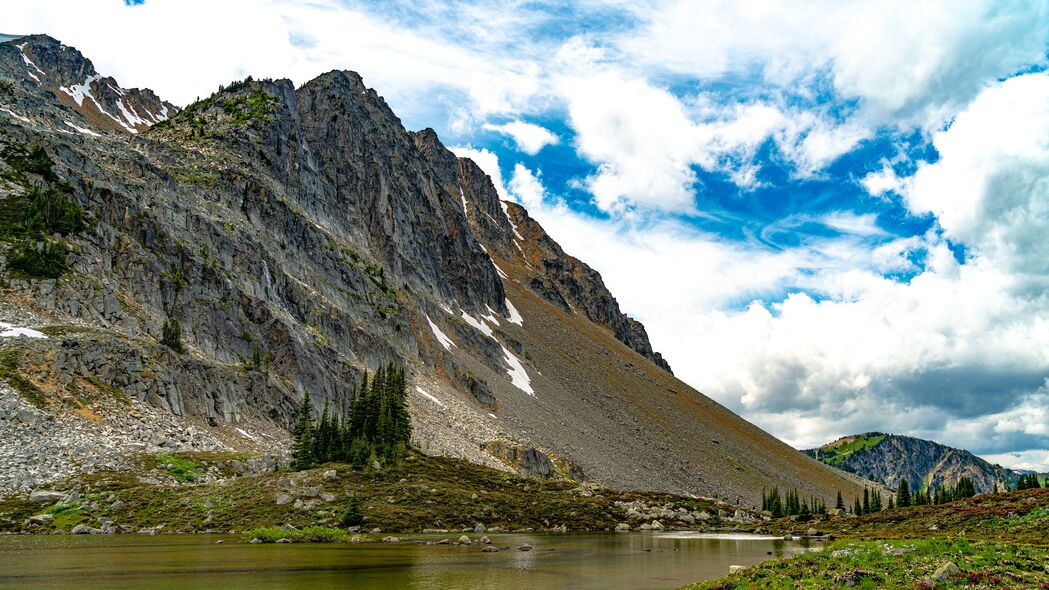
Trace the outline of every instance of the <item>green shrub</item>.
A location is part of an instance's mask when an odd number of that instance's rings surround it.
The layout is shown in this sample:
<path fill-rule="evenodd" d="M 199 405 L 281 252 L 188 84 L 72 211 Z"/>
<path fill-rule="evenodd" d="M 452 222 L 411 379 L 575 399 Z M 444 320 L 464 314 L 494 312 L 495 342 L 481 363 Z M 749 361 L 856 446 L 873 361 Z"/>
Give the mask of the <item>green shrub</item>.
<path fill-rule="evenodd" d="M 39 243 L 35 243 L 27 240 L 21 240 L 13 245 L 7 254 L 7 269 L 31 278 L 58 278 L 70 270 L 67 260 L 68 250 L 64 243 L 47 241 Z"/>
<path fill-rule="evenodd" d="M 318 526 L 314 526 L 301 529 L 284 529 L 280 527 L 267 527 L 248 530 L 243 533 L 243 538 L 247 540 L 258 539 L 266 543 L 272 543 L 284 538 L 297 543 L 321 543 L 344 542 L 349 540 L 347 533 L 340 529 Z"/>
<path fill-rule="evenodd" d="M 51 188 L 44 189 L 31 185 L 24 194 L 11 197 L 0 201 L 0 238 L 31 239 L 41 240 L 46 236 L 57 233 L 64 236 L 77 233 L 87 228 L 83 210 L 79 204 L 58 190 Z"/>

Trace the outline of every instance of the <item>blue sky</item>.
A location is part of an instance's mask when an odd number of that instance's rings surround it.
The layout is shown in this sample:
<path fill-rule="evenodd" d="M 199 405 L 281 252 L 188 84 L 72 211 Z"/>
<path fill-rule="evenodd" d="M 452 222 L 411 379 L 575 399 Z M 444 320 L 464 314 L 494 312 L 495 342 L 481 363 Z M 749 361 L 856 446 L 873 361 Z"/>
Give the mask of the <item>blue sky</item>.
<path fill-rule="evenodd" d="M 13 32 L 47 32 L 80 49 L 125 86 L 146 86 L 181 104 L 245 75 L 289 77 L 298 84 L 332 68 L 356 70 L 387 99 L 409 129 L 433 127 L 457 153 L 475 158 L 507 198 L 523 203 L 565 249 L 598 269 L 626 311 L 645 322 L 654 343 L 684 380 L 792 444 L 804 447 L 857 431 L 878 430 L 921 436 L 968 448 L 1006 465 L 1049 469 L 1049 86 L 1049 8 L 1046 1 L 904 2 L 857 3 L 826 0 L 744 3 L 725 1 L 435 2 L 145 1 L 106 5 L 53 1 L 8 10 Z"/>

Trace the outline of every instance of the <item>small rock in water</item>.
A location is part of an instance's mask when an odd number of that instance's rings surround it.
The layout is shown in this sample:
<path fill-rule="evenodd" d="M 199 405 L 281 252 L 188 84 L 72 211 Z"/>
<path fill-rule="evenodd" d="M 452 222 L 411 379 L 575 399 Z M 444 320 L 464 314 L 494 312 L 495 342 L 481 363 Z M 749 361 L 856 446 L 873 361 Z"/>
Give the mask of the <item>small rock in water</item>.
<path fill-rule="evenodd" d="M 463 535 L 458 539 L 457 544 L 464 545 L 468 545 L 472 544 L 472 542 L 470 538 L 466 535 Z"/>
<path fill-rule="evenodd" d="M 620 523 L 616 525 L 615 530 L 617 532 L 629 532 L 631 529 L 630 525 L 626 523 Z"/>
<path fill-rule="evenodd" d="M 290 539 L 286 538 L 281 538 L 276 541 L 276 543 L 281 544 L 285 544 L 293 542 Z"/>
<path fill-rule="evenodd" d="M 248 543 L 253 544 L 261 544 L 264 542 L 259 538 L 254 538 Z"/>
<path fill-rule="evenodd" d="M 499 550 L 498 548 L 491 546 L 486 546 L 480 551 L 485 552 L 498 552 Z"/>
<path fill-rule="evenodd" d="M 526 544 L 521 546 L 517 549 L 520 551 L 531 551 L 534 547 L 528 544 Z"/>
<path fill-rule="evenodd" d="M 222 539 L 218 539 L 220 540 L 215 541 L 215 544 L 224 544 L 224 541 Z"/>

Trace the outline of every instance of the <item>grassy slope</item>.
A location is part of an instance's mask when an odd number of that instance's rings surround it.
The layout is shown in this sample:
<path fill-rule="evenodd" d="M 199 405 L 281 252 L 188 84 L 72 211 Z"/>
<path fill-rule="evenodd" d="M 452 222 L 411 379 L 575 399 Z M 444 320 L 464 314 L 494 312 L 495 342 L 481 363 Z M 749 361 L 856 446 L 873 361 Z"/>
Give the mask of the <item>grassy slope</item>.
<path fill-rule="evenodd" d="M 839 466 L 845 462 L 851 455 L 858 451 L 875 446 L 887 438 L 887 435 L 879 433 L 868 433 L 842 439 L 805 453 L 813 457 L 818 450 L 819 460 L 830 465 Z"/>
<path fill-rule="evenodd" d="M 208 484 L 192 484 L 194 474 L 202 472 L 213 458 L 201 453 L 184 453 L 176 455 L 143 456 L 143 470 L 169 464 L 180 485 L 158 485 L 139 482 L 139 475 L 150 473 L 107 472 L 85 475 L 56 489 L 69 489 L 79 482 L 86 501 L 65 507 L 34 504 L 16 496 L 0 500 L 0 531 L 46 532 L 54 528 L 69 529 L 80 522 L 97 527 L 98 519 L 107 517 L 134 530 L 163 524 L 166 531 L 238 531 L 274 525 L 324 526 L 337 525 L 353 493 L 361 497 L 366 529 L 379 528 L 388 532 L 416 532 L 426 528 L 459 529 L 481 523 L 491 527 L 548 529 L 562 524 L 573 530 L 609 528 L 626 521 L 626 513 L 613 502 L 641 500 L 650 505 L 672 505 L 717 514 L 717 508 L 732 509 L 709 500 L 697 500 L 666 494 L 589 490 L 572 481 L 529 479 L 455 459 L 413 454 L 410 459 L 381 471 L 353 471 L 348 465 L 332 464 L 304 472 L 278 472 L 236 477 Z M 276 504 L 277 493 L 303 491 L 311 487 L 335 497 L 334 502 L 302 495 L 296 497 L 313 506 L 296 509 L 293 503 Z M 53 526 L 25 527 L 23 520 L 48 509 L 62 513 Z M 334 480 L 322 477 L 329 468 L 337 471 Z M 124 503 L 123 509 L 110 509 L 116 499 Z M 99 509 L 90 510 L 92 501 Z"/>
<path fill-rule="evenodd" d="M 982 495 L 948 504 L 888 510 L 858 518 L 851 517 L 803 522 L 782 519 L 758 525 L 762 530 L 782 533 L 806 531 L 810 527 L 822 534 L 848 537 L 817 554 L 770 562 L 694 588 L 817 588 L 841 586 L 851 577 L 858 587 L 881 588 L 916 588 L 946 562 L 953 561 L 963 574 L 935 587 L 1032 588 L 1049 588 L 1049 489 L 1014 492 Z M 873 542 L 866 539 L 890 539 L 888 547 L 904 547 L 904 551 L 888 551 L 885 541 Z M 848 548 L 848 553 L 833 553 Z"/>

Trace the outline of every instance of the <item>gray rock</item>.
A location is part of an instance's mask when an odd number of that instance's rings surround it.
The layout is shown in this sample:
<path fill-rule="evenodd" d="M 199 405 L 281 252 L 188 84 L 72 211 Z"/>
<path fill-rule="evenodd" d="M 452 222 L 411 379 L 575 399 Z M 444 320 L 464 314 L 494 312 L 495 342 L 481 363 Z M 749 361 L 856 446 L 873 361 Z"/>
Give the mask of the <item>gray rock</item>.
<path fill-rule="evenodd" d="M 746 569 L 746 566 L 738 565 L 730 565 L 729 568 L 729 574 L 733 574 L 742 570 Z"/>
<path fill-rule="evenodd" d="M 39 515 L 30 516 L 27 520 L 36 524 L 45 524 L 53 520 L 53 515 L 49 514 L 37 514 Z"/>
<path fill-rule="evenodd" d="M 294 499 L 290 495 L 283 493 L 277 493 L 275 496 L 275 501 L 277 505 L 284 505 L 292 503 Z"/>
<path fill-rule="evenodd" d="M 486 529 L 485 525 L 481 523 L 478 523 L 474 526 L 473 531 L 476 535 L 477 534 L 485 533 L 487 529 Z"/>
<path fill-rule="evenodd" d="M 261 544 L 264 542 L 259 538 L 254 538 L 250 541 L 248 542 L 251 544 Z"/>
<path fill-rule="evenodd" d="M 533 546 L 528 544 L 523 544 L 525 545 L 521 545 L 518 549 L 520 551 L 531 551 L 533 548 Z"/>
<path fill-rule="evenodd" d="M 335 469 L 330 469 L 323 472 L 323 478 L 327 480 L 333 480 L 337 479 L 337 473 Z"/>
<path fill-rule="evenodd" d="M 616 525 L 615 530 L 617 532 L 629 532 L 631 529 L 630 525 L 626 523 L 620 523 Z"/>
<path fill-rule="evenodd" d="M 122 511 L 125 507 L 125 503 L 119 499 L 110 504 L 110 509 L 114 511 Z"/>
<path fill-rule="evenodd" d="M 281 538 L 277 540 L 274 542 L 280 544 L 285 544 L 292 543 L 291 539 L 285 538 Z"/>
<path fill-rule="evenodd" d="M 962 574 L 961 570 L 955 563 L 948 561 L 940 566 L 933 574 L 932 578 L 938 582 L 947 582 L 953 580 Z"/>
<path fill-rule="evenodd" d="M 35 503 L 45 502 L 50 503 L 60 502 L 64 501 L 67 495 L 66 493 L 52 490 L 42 490 L 38 489 L 31 492 L 29 497 L 29 501 Z"/>

